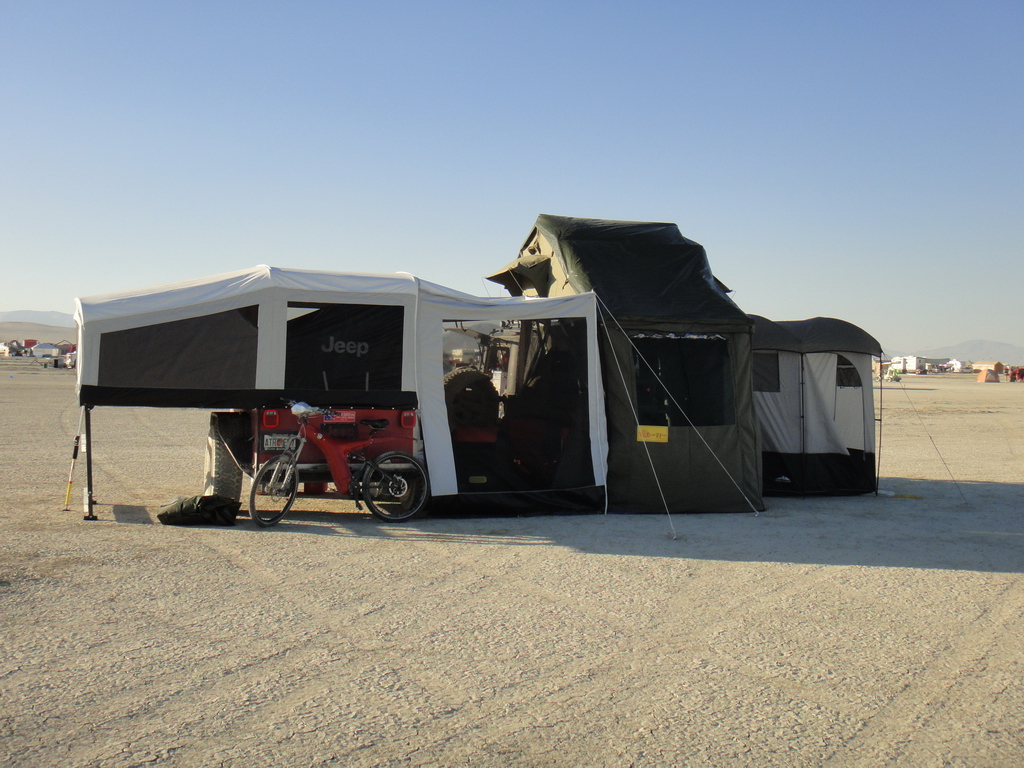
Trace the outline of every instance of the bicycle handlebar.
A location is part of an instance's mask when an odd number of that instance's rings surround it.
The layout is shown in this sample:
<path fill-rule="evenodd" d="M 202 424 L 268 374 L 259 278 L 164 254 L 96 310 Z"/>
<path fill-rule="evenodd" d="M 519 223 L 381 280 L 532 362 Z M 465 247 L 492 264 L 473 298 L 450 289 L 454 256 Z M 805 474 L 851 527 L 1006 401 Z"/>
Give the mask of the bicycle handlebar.
<path fill-rule="evenodd" d="M 316 407 L 302 401 L 297 401 L 285 400 L 290 410 L 290 412 L 301 420 L 316 415 L 328 416 L 332 411 L 330 407 Z"/>

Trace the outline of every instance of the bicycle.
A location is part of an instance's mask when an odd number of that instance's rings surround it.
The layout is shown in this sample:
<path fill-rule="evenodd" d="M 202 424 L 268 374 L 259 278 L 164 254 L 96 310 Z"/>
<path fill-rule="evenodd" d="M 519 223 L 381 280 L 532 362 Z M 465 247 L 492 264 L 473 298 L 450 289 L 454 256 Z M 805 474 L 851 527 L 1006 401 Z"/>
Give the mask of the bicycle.
<path fill-rule="evenodd" d="M 388 426 L 389 419 L 362 419 L 359 424 L 370 428 L 369 438 L 345 439 L 331 436 L 324 428 L 313 432 L 315 444 L 326 459 L 338 497 L 355 500 L 357 508 L 363 510 L 360 500 L 364 501 L 372 514 L 384 522 L 400 522 L 412 519 L 423 512 L 429 499 L 429 483 L 425 466 L 412 455 L 399 451 L 390 451 L 373 458 L 366 456 L 365 451 L 373 442 L 377 434 Z M 298 433 L 288 441 L 283 452 L 266 461 L 254 475 L 249 498 L 250 516 L 260 527 L 268 527 L 276 524 L 288 513 L 295 501 L 301 481 L 298 460 L 307 442 L 307 431 L 310 426 L 321 426 L 334 414 L 331 408 L 316 408 L 305 403 L 288 403 L 299 424 Z M 363 462 L 358 478 L 353 473 L 351 465 L 352 460 Z"/>

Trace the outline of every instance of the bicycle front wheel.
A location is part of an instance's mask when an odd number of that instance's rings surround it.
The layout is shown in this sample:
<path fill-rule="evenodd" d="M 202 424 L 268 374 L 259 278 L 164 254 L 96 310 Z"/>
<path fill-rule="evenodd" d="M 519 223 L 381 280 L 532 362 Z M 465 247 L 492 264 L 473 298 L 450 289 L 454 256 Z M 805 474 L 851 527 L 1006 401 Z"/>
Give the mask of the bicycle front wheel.
<path fill-rule="evenodd" d="M 252 482 L 249 499 L 250 516 L 260 527 L 269 527 L 280 521 L 288 512 L 295 500 L 298 484 L 298 471 L 290 456 L 282 454 L 271 458 L 259 469 Z"/>
<path fill-rule="evenodd" d="M 411 519 L 423 513 L 429 499 L 429 485 L 425 467 L 415 457 L 399 452 L 390 452 L 367 462 L 362 481 L 362 497 L 374 516 L 386 522 L 399 522 Z"/>

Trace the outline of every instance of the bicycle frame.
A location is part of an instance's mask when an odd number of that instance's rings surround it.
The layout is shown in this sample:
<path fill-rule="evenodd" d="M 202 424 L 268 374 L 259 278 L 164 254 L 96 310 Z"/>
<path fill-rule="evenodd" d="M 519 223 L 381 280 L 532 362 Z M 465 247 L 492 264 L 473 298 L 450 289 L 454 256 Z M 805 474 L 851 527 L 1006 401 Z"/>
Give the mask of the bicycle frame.
<path fill-rule="evenodd" d="M 390 418 L 359 418 L 356 411 L 313 407 L 303 403 L 294 403 L 289 411 L 297 425 L 297 432 L 291 435 L 271 434 L 267 442 L 285 448 L 282 452 L 266 460 L 254 474 L 250 495 L 250 516 L 262 527 L 274 525 L 287 514 L 296 498 L 300 483 L 308 493 L 309 474 L 304 477 L 299 461 L 308 442 L 326 460 L 330 478 L 335 486 L 335 493 L 314 495 L 353 499 L 360 510 L 364 501 L 374 516 L 386 522 L 402 522 L 420 514 L 429 499 L 429 482 L 424 465 L 410 453 L 385 449 L 396 442 L 395 436 L 379 438 L 384 450 L 377 450 L 373 457 L 364 453 L 392 423 Z M 405 411 L 400 417 L 401 427 L 410 433 L 415 426 L 415 412 Z M 349 463 L 354 460 L 362 460 L 361 472 L 355 476 Z M 323 472 L 313 465 L 314 483 L 321 484 Z M 360 427 L 369 427 L 369 436 L 358 437 Z M 274 428 L 280 426 L 276 412 L 272 420 Z M 267 505 L 257 502 L 261 498 L 267 498 Z"/>
<path fill-rule="evenodd" d="M 326 463 L 330 479 L 337 491 L 331 493 L 306 492 L 302 495 L 326 496 L 359 500 L 359 489 L 353 485 L 362 475 L 357 468 L 355 474 L 349 462 L 354 459 L 366 464 L 367 450 L 372 444 L 379 443 L 379 449 L 371 452 L 375 454 L 396 450 L 413 453 L 412 437 L 407 422 L 414 415 L 409 412 L 384 411 L 373 409 L 361 411 L 326 408 L 317 408 L 305 412 L 288 414 L 274 409 L 275 420 L 271 429 L 288 428 L 275 419 L 285 415 L 293 416 L 298 428 L 298 432 L 287 438 L 280 455 L 288 456 L 298 475 L 298 482 L 319 484 L 326 480 L 322 472 L 309 471 L 312 458 L 305 448 L 308 444 Z M 360 427 L 369 427 L 371 433 L 364 437 L 357 437 Z M 395 429 L 406 431 L 408 436 L 396 436 Z M 359 418 L 360 414 L 370 413 L 374 418 Z M 346 431 L 346 436 L 339 436 L 338 431 Z M 387 429 L 393 421 L 395 428 Z M 257 460 L 255 469 L 262 463 Z M 285 436 L 276 433 L 278 439 Z"/>
<path fill-rule="evenodd" d="M 341 498 L 355 498 L 358 504 L 359 492 L 353 485 L 354 478 L 349 462 L 351 456 L 366 459 L 361 453 L 373 443 L 385 424 L 375 429 L 368 418 L 361 421 L 364 426 L 370 426 L 370 436 L 364 439 L 348 440 L 329 436 L 323 429 L 313 431 L 312 444 L 318 448 L 327 462 L 337 495 Z M 324 414 L 308 418 L 306 429 L 323 425 Z"/>

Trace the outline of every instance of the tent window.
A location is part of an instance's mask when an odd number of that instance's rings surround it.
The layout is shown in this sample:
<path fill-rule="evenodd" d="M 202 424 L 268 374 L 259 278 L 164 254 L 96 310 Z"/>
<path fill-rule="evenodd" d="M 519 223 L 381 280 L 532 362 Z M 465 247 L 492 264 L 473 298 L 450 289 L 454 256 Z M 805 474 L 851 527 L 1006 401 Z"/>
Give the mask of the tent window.
<path fill-rule="evenodd" d="M 755 351 L 753 355 L 753 391 L 766 392 L 781 392 L 779 366 L 779 353 L 774 351 Z"/>
<path fill-rule="evenodd" d="M 691 425 L 696 427 L 735 424 L 732 376 L 728 342 L 721 337 L 661 338 L 635 338 L 634 365 L 638 411 L 641 425 L 683 427 Z"/>
<path fill-rule="evenodd" d="M 253 389 L 255 384 L 258 332 L 258 306 L 251 306 L 203 316 L 104 333 L 100 340 L 98 385 L 111 387 L 182 389 Z"/>
<path fill-rule="evenodd" d="M 403 343 L 404 307 L 396 306 L 288 302 L 289 318 L 287 325 L 285 386 L 297 389 L 352 390 L 401 390 Z"/>
<path fill-rule="evenodd" d="M 862 387 L 861 378 L 857 370 L 849 360 L 841 355 L 837 355 L 837 360 L 836 383 L 837 387 Z"/>

